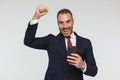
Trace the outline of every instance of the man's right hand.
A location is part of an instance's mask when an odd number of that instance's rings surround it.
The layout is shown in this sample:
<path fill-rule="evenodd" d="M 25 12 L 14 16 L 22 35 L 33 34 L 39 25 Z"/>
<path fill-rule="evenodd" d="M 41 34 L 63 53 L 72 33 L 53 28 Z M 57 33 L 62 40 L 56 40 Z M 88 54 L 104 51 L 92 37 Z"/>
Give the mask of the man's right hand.
<path fill-rule="evenodd" d="M 38 5 L 35 11 L 35 13 L 32 19 L 33 20 L 38 20 L 40 17 L 45 15 L 48 11 L 47 7 L 42 5 Z"/>

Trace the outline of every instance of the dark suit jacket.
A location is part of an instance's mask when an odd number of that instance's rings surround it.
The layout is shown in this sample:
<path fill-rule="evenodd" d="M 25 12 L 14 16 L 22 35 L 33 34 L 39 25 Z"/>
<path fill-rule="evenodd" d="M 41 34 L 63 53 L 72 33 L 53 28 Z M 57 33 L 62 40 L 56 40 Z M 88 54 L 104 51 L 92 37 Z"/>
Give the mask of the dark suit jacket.
<path fill-rule="evenodd" d="M 45 79 L 46 80 L 83 80 L 83 72 L 79 69 L 76 68 L 76 67 L 69 65 L 67 61 L 66 62 L 67 52 L 65 44 L 64 36 L 60 33 L 56 36 L 55 36 L 51 34 L 47 35 L 49 36 L 40 37 L 36 38 L 35 36 L 38 24 L 32 25 L 29 24 L 25 34 L 24 43 L 26 45 L 33 48 L 38 49 L 43 49 L 48 51 L 49 61 L 48 68 L 46 72 Z M 92 46 L 90 40 L 87 39 L 79 36 L 75 33 L 76 37 L 76 40 L 77 52 L 82 58 L 82 59 L 86 61 L 87 66 L 87 70 L 84 74 L 91 76 L 95 76 L 97 72 L 97 68 L 95 60 L 92 49 Z"/>

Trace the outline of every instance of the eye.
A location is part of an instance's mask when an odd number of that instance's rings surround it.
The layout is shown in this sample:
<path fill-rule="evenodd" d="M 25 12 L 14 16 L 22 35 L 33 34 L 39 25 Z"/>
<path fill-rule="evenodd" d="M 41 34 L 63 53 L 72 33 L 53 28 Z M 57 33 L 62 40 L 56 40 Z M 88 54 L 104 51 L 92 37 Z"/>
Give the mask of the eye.
<path fill-rule="evenodd" d="M 63 22 L 61 21 L 59 21 L 58 24 L 63 24 Z"/>

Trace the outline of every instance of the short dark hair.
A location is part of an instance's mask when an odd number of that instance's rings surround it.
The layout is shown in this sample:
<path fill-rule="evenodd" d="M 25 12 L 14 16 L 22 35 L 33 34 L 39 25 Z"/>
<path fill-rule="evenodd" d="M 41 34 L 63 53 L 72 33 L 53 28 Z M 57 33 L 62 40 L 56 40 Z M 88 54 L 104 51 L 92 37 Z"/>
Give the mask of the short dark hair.
<path fill-rule="evenodd" d="M 57 16 L 58 19 L 59 14 L 63 14 L 68 13 L 73 17 L 72 13 L 69 9 L 63 8 L 65 9 L 60 9 L 62 10 L 58 11 Z"/>

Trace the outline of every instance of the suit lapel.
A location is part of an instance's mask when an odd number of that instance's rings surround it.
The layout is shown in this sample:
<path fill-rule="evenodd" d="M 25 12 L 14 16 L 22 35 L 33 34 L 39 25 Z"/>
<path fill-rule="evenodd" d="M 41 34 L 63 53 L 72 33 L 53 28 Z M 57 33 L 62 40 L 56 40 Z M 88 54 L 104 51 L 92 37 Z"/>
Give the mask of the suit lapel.
<path fill-rule="evenodd" d="M 80 43 L 81 45 L 81 38 L 77 35 L 78 34 L 74 32 L 74 33 L 76 36 L 76 41 L 77 53 L 79 53 L 81 48 L 79 47 L 81 47 Z"/>
<path fill-rule="evenodd" d="M 60 50 L 59 49 L 59 54 L 65 59 L 66 59 L 67 53 L 65 42 L 65 40 L 61 33 L 59 34 L 58 34 L 56 38 L 57 38 L 58 44 L 58 46 Z"/>
<path fill-rule="evenodd" d="M 62 34 L 58 34 L 56 37 L 56 43 L 54 44 L 57 44 L 57 47 L 54 48 L 59 52 L 57 54 L 59 55 L 66 60 L 67 52 L 65 44 L 65 40 L 63 35 L 62 37 Z"/>
<path fill-rule="evenodd" d="M 76 41 L 77 53 L 81 56 L 84 61 L 85 58 L 85 54 L 84 49 L 82 43 L 83 45 L 83 42 L 82 37 L 78 36 L 75 32 L 76 37 Z"/>

